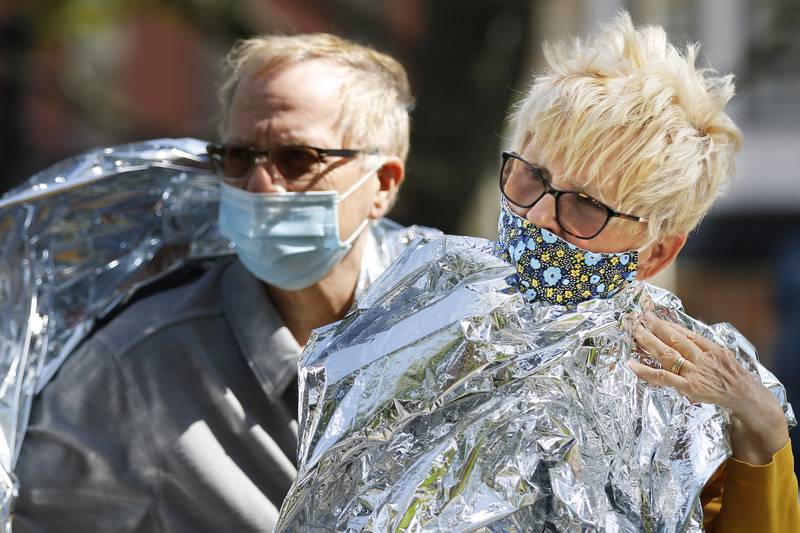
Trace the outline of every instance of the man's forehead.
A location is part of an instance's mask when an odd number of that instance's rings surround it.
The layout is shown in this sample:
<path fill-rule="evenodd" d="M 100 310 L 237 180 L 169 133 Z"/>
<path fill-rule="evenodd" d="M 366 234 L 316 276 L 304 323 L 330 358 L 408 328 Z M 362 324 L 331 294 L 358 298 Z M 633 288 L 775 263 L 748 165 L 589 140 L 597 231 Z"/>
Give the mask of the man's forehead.
<path fill-rule="evenodd" d="M 268 137 L 270 143 L 295 144 L 308 144 L 312 142 L 331 142 L 331 137 L 340 138 L 337 126 L 340 108 L 339 99 L 343 82 L 342 67 L 323 61 L 311 60 L 267 70 L 255 71 L 244 76 L 234 93 L 231 104 L 228 137 L 230 142 L 245 141 L 254 142 L 253 136 Z"/>
<path fill-rule="evenodd" d="M 272 129 L 267 125 L 263 125 L 259 123 L 254 123 L 252 128 L 245 129 L 241 128 L 232 128 L 225 141 L 232 144 L 251 145 L 262 146 L 266 148 L 271 146 L 278 145 L 286 146 L 293 145 L 301 146 L 304 145 L 310 145 L 314 146 L 321 143 L 314 140 L 307 130 L 305 132 L 282 129 Z"/>
<path fill-rule="evenodd" d="M 239 86 L 246 86 L 250 95 L 257 95 L 274 100 L 281 100 L 288 96 L 300 97 L 304 100 L 320 103 L 336 100 L 336 96 L 340 94 L 348 73 L 346 67 L 325 59 L 310 59 L 297 62 L 283 64 L 270 68 L 255 68 L 240 79 Z"/>

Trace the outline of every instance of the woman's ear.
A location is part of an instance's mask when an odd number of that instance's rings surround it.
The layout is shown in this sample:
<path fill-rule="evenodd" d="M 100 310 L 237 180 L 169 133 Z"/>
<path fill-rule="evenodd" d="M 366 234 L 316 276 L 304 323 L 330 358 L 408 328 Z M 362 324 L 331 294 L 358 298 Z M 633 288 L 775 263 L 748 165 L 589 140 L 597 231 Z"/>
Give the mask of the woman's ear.
<path fill-rule="evenodd" d="M 649 246 L 639 254 L 637 273 L 636 279 L 643 280 L 650 278 L 667 267 L 673 262 L 680 251 L 686 243 L 687 236 L 684 232 L 663 237 L 653 244 Z"/>
<path fill-rule="evenodd" d="M 369 216 L 370 219 L 377 220 L 386 215 L 394 203 L 401 183 L 403 182 L 405 175 L 405 166 L 403 160 L 396 156 L 389 156 L 377 171 L 377 175 L 379 179 L 380 187 L 373 199 L 373 204 Z"/>

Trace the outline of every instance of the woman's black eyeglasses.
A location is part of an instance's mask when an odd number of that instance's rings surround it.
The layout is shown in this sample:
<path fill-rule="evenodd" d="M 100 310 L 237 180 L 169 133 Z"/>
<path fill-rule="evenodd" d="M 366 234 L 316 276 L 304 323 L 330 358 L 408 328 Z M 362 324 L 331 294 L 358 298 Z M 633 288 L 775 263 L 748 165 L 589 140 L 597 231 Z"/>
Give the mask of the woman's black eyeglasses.
<path fill-rule="evenodd" d="M 328 149 L 298 145 L 276 146 L 269 149 L 260 149 L 248 146 L 230 144 L 215 143 L 207 145 L 207 151 L 211 165 L 215 172 L 222 177 L 235 179 L 246 177 L 255 165 L 268 164 L 269 172 L 275 171 L 285 180 L 291 182 L 300 182 L 312 180 L 319 174 L 321 162 L 328 157 L 354 157 L 362 153 L 376 153 L 375 150 L 341 149 Z"/>
<path fill-rule="evenodd" d="M 531 208 L 546 194 L 552 194 L 556 201 L 556 220 L 563 230 L 573 236 L 583 239 L 593 239 L 604 229 L 611 217 L 616 217 L 637 222 L 646 222 L 647 218 L 621 213 L 616 211 L 590 196 L 579 192 L 558 190 L 551 185 L 551 176 L 546 168 L 530 163 L 514 152 L 504 151 L 502 155 L 502 165 L 500 175 L 500 189 L 505 198 L 514 205 L 523 208 Z"/>

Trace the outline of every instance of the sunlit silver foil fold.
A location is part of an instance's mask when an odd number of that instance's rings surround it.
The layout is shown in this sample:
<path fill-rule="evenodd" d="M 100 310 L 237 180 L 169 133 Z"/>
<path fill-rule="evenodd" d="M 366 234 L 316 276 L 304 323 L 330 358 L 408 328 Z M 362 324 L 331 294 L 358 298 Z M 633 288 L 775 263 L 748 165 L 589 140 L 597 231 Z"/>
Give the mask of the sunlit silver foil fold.
<path fill-rule="evenodd" d="M 219 181 L 208 170 L 204 141 L 193 139 L 160 139 L 94 150 L 54 165 L 3 196 L 0 200 L 0 521 L 3 531 L 10 531 L 9 518 L 18 484 L 13 472 L 26 429 L 33 397 L 46 385 L 69 354 L 98 326 L 113 317 L 131 298 L 158 289 L 158 285 L 189 270 L 200 272 L 233 253 L 233 247 L 218 232 Z M 362 263 L 361 289 L 384 270 L 416 235 L 435 235 L 427 228 L 405 228 L 385 219 L 370 228 L 372 241 Z"/>
<path fill-rule="evenodd" d="M 515 269 L 492 255 L 492 242 L 451 236 L 430 241 L 420 240 L 358 299 L 356 308 L 338 323 L 317 331 L 300 360 L 301 415 L 298 477 L 282 507 L 278 531 L 459 531 L 513 532 L 534 531 L 673 532 L 702 530 L 701 488 L 731 453 L 726 431 L 730 416 L 717 406 L 691 403 L 673 390 L 646 386 L 622 362 L 638 357 L 630 328 L 646 309 L 681 324 L 724 345 L 774 392 L 783 405 L 788 423 L 795 424 L 781 384 L 758 361 L 752 346 L 727 323 L 709 327 L 686 315 L 674 294 L 637 281 L 610 299 L 586 301 L 575 308 L 526 303 L 506 281 Z"/>
<path fill-rule="evenodd" d="M 13 470 L 24 436 L 33 397 L 46 385 L 63 361 L 86 336 L 98 320 L 108 316 L 135 291 L 157 275 L 179 268 L 186 259 L 211 258 L 231 253 L 228 243 L 217 234 L 218 185 L 215 177 L 206 171 L 205 142 L 194 139 L 161 139 L 94 150 L 63 161 L 31 177 L 26 183 L 6 193 L 0 201 L 0 432 L 0 495 L 2 503 L 0 519 L 6 532 L 10 529 L 9 515 L 18 485 Z"/>

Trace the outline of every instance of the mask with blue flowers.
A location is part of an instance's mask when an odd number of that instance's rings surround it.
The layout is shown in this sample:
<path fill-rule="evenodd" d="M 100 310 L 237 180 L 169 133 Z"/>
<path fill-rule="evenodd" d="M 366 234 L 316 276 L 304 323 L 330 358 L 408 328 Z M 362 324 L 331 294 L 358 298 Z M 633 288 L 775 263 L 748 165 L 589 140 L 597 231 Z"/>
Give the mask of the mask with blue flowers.
<path fill-rule="evenodd" d="M 541 301 L 553 304 L 572 305 L 594 298 L 607 298 L 619 291 L 624 284 L 635 279 L 637 269 L 638 253 L 634 251 L 615 253 L 594 253 L 580 248 L 562 239 L 545 229 L 535 225 L 513 212 L 503 198 L 498 226 L 498 242 L 496 246 L 497 255 L 514 266 L 517 272 L 510 281 L 518 288 L 528 302 Z"/>

